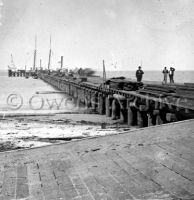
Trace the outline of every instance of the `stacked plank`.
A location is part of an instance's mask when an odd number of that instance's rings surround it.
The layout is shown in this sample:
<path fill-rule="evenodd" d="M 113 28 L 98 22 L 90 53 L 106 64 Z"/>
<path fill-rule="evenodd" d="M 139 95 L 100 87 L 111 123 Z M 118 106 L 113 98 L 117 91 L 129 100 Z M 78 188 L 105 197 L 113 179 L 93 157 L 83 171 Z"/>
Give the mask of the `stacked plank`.
<path fill-rule="evenodd" d="M 193 86 L 191 85 L 183 85 L 185 86 L 180 86 L 176 88 L 176 92 L 178 96 L 179 95 L 186 97 L 184 98 L 193 98 L 194 100 L 194 84 Z"/>
<path fill-rule="evenodd" d="M 168 102 L 168 104 L 176 105 L 176 106 L 194 110 L 194 87 L 191 86 L 193 85 L 158 85 L 146 84 L 148 85 L 144 85 L 143 89 L 138 90 L 138 93 L 146 95 L 153 96 L 159 98 L 163 98 L 164 101 Z"/>
<path fill-rule="evenodd" d="M 141 93 L 157 93 L 161 95 L 161 94 L 165 96 L 171 95 L 172 96 L 179 96 L 187 98 L 193 98 L 194 100 L 194 87 L 187 85 L 158 85 L 146 84 L 148 85 L 144 85 L 144 88 L 138 91 Z"/>
<path fill-rule="evenodd" d="M 113 78 L 108 80 L 107 79 L 106 84 L 110 86 L 110 88 L 120 90 L 132 91 L 136 91 L 137 90 L 143 86 L 143 83 L 138 82 L 134 81 L 130 81 L 118 78 Z"/>
<path fill-rule="evenodd" d="M 146 94 L 150 94 L 156 96 L 168 96 L 169 94 L 171 95 L 176 93 L 176 87 L 172 86 L 156 85 L 150 84 L 146 84 L 148 85 L 144 85 L 144 87 L 138 91 L 139 93 Z"/>

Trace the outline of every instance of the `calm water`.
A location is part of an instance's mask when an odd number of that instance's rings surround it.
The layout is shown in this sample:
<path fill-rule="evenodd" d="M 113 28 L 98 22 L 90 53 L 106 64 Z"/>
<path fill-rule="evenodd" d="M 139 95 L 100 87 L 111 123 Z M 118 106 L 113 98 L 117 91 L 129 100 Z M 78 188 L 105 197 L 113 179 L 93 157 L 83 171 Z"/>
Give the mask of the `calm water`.
<path fill-rule="evenodd" d="M 194 83 L 194 71 L 175 71 L 174 79 L 176 83 L 181 83 L 190 82 Z M 144 71 L 143 80 L 148 81 L 161 81 L 161 83 L 163 79 L 163 75 L 161 71 Z M 135 71 L 107 71 L 107 73 L 106 73 L 108 78 L 112 77 L 123 76 L 127 78 L 136 79 L 135 76 Z M 98 72 L 97 74 L 101 76 L 102 76 L 102 72 Z"/>
<path fill-rule="evenodd" d="M 48 110 L 53 101 L 56 101 L 59 106 L 60 104 L 60 109 L 66 110 L 68 107 L 70 104 L 69 103 L 67 107 L 66 101 L 67 97 L 66 95 L 57 93 L 53 94 L 42 94 L 36 95 L 36 92 L 45 91 L 56 91 L 54 88 L 41 80 L 32 78 L 26 79 L 23 77 L 17 77 L 9 78 L 5 72 L 4 73 L 0 72 L 0 110 L 14 110 L 21 102 L 21 97 L 23 101 L 22 106 L 17 110 L 39 110 L 39 108 L 42 110 Z M 194 71 L 176 71 L 175 76 L 175 82 L 180 83 L 186 82 L 190 82 L 194 83 Z M 143 78 L 143 80 L 152 81 L 162 81 L 163 77 L 161 71 L 145 71 Z M 111 77 L 124 76 L 128 78 L 135 79 L 135 71 L 107 71 L 107 77 Z M 10 94 L 11 97 L 8 105 L 7 101 Z M 97 74 L 102 76 L 102 72 L 98 72 Z M 55 102 L 53 109 L 57 108 Z M 16 94 L 16 96 L 13 95 Z"/>
<path fill-rule="evenodd" d="M 32 78 L 26 79 L 23 77 L 7 77 L 7 74 L 1 73 L 0 76 L 1 81 L 0 82 L 0 110 L 7 111 L 20 111 L 29 110 L 33 111 L 40 110 L 49 110 L 49 108 L 55 100 L 59 106 L 61 102 L 61 104 L 60 109 L 67 110 L 64 106 L 64 100 L 68 97 L 63 94 L 58 93 L 44 94 L 36 94 L 36 92 L 47 91 L 51 92 L 57 90 L 41 80 Z M 57 109 L 57 105 L 53 104 L 54 105 L 52 109 Z M 22 104 L 20 108 L 17 108 L 20 104 Z M 8 101 L 9 103 L 6 102 Z"/>

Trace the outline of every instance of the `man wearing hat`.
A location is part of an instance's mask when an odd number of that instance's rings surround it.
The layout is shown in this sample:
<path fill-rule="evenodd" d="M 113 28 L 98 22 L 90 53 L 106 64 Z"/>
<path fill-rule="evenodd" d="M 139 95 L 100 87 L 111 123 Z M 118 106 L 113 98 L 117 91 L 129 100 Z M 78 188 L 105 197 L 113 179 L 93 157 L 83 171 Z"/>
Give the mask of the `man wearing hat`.
<path fill-rule="evenodd" d="M 141 66 L 139 66 L 137 72 L 136 70 L 136 74 L 137 82 L 141 82 L 142 80 L 143 75 L 144 73 L 142 69 L 141 70 Z"/>
<path fill-rule="evenodd" d="M 174 83 L 174 74 L 175 68 L 171 67 L 170 68 L 169 74 L 170 82 L 170 83 Z"/>

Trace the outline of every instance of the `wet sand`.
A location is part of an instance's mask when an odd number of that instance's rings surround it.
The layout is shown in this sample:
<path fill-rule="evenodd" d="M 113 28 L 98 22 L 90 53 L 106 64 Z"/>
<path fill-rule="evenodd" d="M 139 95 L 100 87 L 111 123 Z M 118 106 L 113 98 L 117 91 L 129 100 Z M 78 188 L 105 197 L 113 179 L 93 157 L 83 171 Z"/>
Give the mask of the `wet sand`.
<path fill-rule="evenodd" d="M 122 124 L 119 120 L 112 120 L 103 115 L 79 113 L 64 113 L 48 114 L 44 114 L 28 115 L 21 115 L 23 114 L 13 116 L 13 115 L 1 117 L 0 122 L 0 151 L 7 151 L 17 149 L 30 148 L 48 145 L 55 143 L 59 143 L 74 140 L 82 139 L 88 137 L 100 136 L 113 134 L 117 134 L 121 132 L 130 130 L 126 124 Z"/>

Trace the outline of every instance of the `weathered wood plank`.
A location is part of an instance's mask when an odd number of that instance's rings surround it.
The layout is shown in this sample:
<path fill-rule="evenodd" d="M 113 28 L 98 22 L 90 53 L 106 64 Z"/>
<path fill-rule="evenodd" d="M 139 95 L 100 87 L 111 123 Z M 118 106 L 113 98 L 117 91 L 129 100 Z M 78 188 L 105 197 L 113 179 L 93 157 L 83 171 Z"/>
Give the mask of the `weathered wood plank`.
<path fill-rule="evenodd" d="M 187 180 L 162 165 L 157 163 L 151 159 L 143 152 L 136 149 L 135 150 L 131 150 L 124 152 L 119 152 L 119 154 L 135 168 L 139 171 L 141 171 L 147 178 L 152 180 L 160 185 L 166 190 L 180 198 L 187 198 L 192 196 L 192 194 L 189 188 L 189 192 L 187 187 L 185 190 L 185 188 L 184 184 L 187 184 L 187 186 L 190 184 Z"/>
<path fill-rule="evenodd" d="M 75 197 L 75 199 L 78 198 L 83 198 L 92 199 L 92 197 L 89 192 L 88 188 L 87 188 L 78 174 L 75 169 L 72 164 L 72 160 L 70 163 L 68 158 L 68 160 L 61 161 L 62 163 L 63 169 L 68 175 L 78 195 L 79 196 Z"/>
<path fill-rule="evenodd" d="M 12 167 L 8 166 L 5 168 L 4 175 L 3 184 L 2 193 L 5 199 L 8 200 L 14 199 L 16 196 L 16 180 L 17 176 L 16 167 Z"/>
<path fill-rule="evenodd" d="M 109 195 L 110 195 L 111 199 L 116 200 L 133 199 L 133 198 L 126 189 L 122 187 L 118 180 L 113 177 L 109 171 L 104 169 L 103 167 L 99 165 L 100 164 L 89 155 L 85 155 L 80 158 L 84 161 L 83 162 L 87 163 L 89 171 L 91 171 L 94 175 L 96 179 L 106 190 Z"/>
<path fill-rule="evenodd" d="M 34 200 L 55 200 L 59 199 L 90 200 L 97 200 L 106 199 L 110 200 L 125 199 L 181 199 L 193 199 L 193 169 L 194 163 L 193 140 L 193 120 L 154 128 L 148 128 L 118 135 L 101 137 L 71 142 L 65 144 L 55 145 L 35 149 L 2 153 L 0 155 L 0 182 L 2 190 L 0 186 L 0 200 L 19 199 L 22 195 L 27 196 L 23 199 Z M 26 186 L 27 183 L 29 190 L 29 196 L 22 192 Z"/>
<path fill-rule="evenodd" d="M 186 147 L 191 154 L 192 154 L 194 150 L 194 137 L 188 137 L 184 138 L 176 139 L 175 142 L 181 146 L 184 146 L 185 149 Z M 194 136 L 194 133 L 193 134 Z"/>
<path fill-rule="evenodd" d="M 70 160 L 64 161 L 56 160 L 58 161 L 52 162 L 53 170 L 54 173 L 61 192 L 65 198 L 70 200 L 79 196 L 79 195 L 76 190 L 67 172 L 71 165 Z"/>
<path fill-rule="evenodd" d="M 28 184 L 27 173 L 27 169 L 26 165 L 20 165 L 18 166 L 17 167 L 17 179 L 16 194 L 16 199 L 18 199 L 25 198 L 29 196 L 29 189 Z"/>
<path fill-rule="evenodd" d="M 49 200 L 52 199 L 56 199 L 56 200 L 61 198 L 62 196 L 58 185 L 54 175 L 52 172 L 52 167 L 50 162 L 48 160 L 47 162 L 43 162 L 39 163 L 39 167 L 38 167 L 40 175 L 41 183 L 41 187 L 44 193 L 45 199 Z"/>
<path fill-rule="evenodd" d="M 180 145 L 179 145 L 175 142 L 172 141 L 168 142 L 170 141 L 166 141 L 164 142 L 156 143 L 156 145 L 162 148 L 167 151 L 171 152 L 172 154 L 177 155 L 177 156 L 189 161 L 191 165 L 194 165 L 194 158 L 193 153 L 192 153 L 186 148 Z"/>
<path fill-rule="evenodd" d="M 4 176 L 4 167 L 3 165 L 0 169 L 0 195 L 2 195 L 3 182 Z M 2 198 L 3 198 L 3 197 L 2 196 Z"/>
<path fill-rule="evenodd" d="M 169 198 L 173 195 L 170 195 L 170 193 L 164 190 L 160 185 L 149 179 L 142 173 L 134 168 L 130 165 L 118 154 L 114 151 L 111 151 L 107 152 L 108 157 L 112 159 L 116 165 L 120 166 L 121 169 L 126 172 L 129 178 L 130 183 L 127 184 L 126 182 L 125 187 L 129 187 L 129 191 L 138 199 L 145 199 L 143 198 L 149 199 L 166 198 L 168 197 Z"/>
<path fill-rule="evenodd" d="M 84 161 L 80 159 L 80 157 L 75 156 L 76 163 L 75 161 L 74 166 L 74 167 L 76 171 L 79 175 L 83 183 L 84 183 L 92 197 L 93 200 L 102 200 L 100 199 L 113 200 L 107 192 L 103 185 L 100 184 L 97 180 L 93 173 L 88 169 L 88 167 L 87 163 L 83 162 Z"/>
<path fill-rule="evenodd" d="M 28 171 L 28 177 L 29 191 L 30 199 L 43 200 L 45 199 L 44 194 L 41 187 L 41 181 L 37 165 L 37 163 L 31 163 L 27 165 Z"/>
<path fill-rule="evenodd" d="M 142 147 L 142 151 L 146 152 L 146 153 L 148 157 L 153 159 L 157 162 L 160 163 L 170 169 L 176 173 L 177 173 L 186 179 L 191 180 L 189 181 L 194 181 L 194 166 L 190 165 L 190 163 L 186 160 L 173 154 L 161 148 L 156 145 L 148 145 L 150 146 Z"/>

